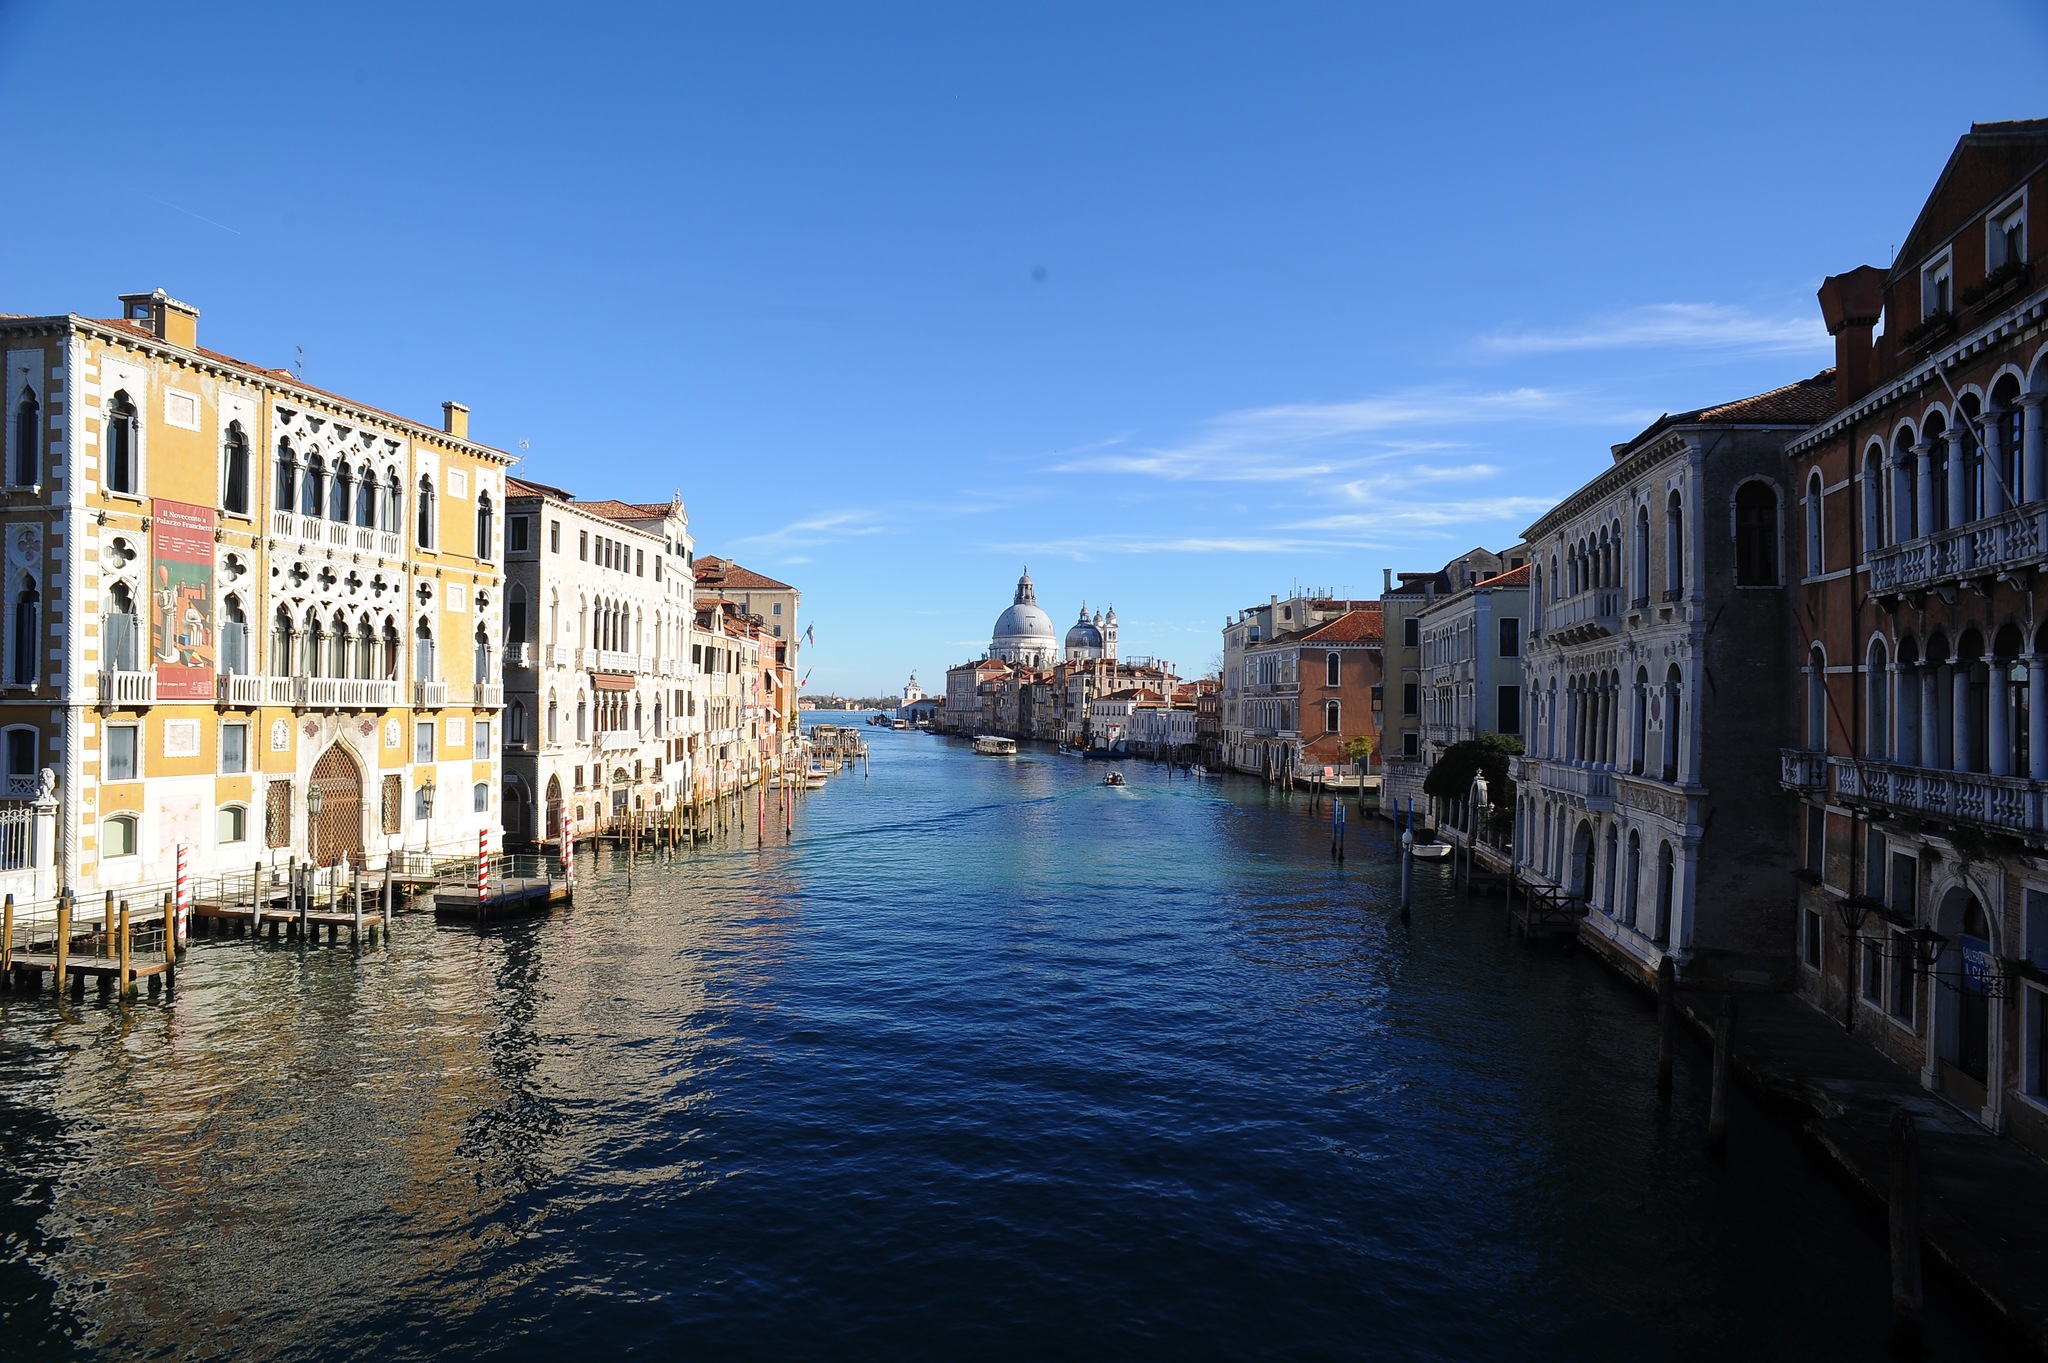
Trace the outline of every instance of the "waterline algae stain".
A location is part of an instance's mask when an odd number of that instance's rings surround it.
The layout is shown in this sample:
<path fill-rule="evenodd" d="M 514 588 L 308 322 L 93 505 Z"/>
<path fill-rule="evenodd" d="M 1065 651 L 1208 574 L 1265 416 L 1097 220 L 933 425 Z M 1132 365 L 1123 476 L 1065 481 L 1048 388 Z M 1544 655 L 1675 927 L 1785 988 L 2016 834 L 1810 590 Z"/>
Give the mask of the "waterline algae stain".
<path fill-rule="evenodd" d="M 1329 857 L 1331 810 L 1242 781 L 1186 781 L 1131 763 L 1123 790 L 1102 787 L 1102 768 L 1038 751 L 991 763 L 957 741 L 875 732 L 873 770 L 800 798 L 792 837 L 740 835 L 636 866 L 585 855 L 574 909 L 482 934 L 409 916 L 378 953 L 202 943 L 168 1002 L 125 1010 L 0 997 L 0 1325 L 10 1359 L 83 1353 L 274 1357 L 613 1357 L 639 1349 L 712 1358 L 1090 1357 L 1677 1358 L 1877 1356 L 1889 1321 L 1883 1227 L 1738 1092 L 1728 1161 L 1703 1160 L 1707 1056 L 1681 1044 L 1670 1104 L 1657 1100 L 1654 1008 L 1584 958 L 1512 945 L 1496 900 L 1456 896 L 1447 870 L 1418 866 L 1412 921 L 1400 924 L 1386 826 L 1351 816 L 1345 862 Z M 1978 1357 L 1987 1344 L 1939 1279 L 1929 1279 L 1930 1336 Z"/>

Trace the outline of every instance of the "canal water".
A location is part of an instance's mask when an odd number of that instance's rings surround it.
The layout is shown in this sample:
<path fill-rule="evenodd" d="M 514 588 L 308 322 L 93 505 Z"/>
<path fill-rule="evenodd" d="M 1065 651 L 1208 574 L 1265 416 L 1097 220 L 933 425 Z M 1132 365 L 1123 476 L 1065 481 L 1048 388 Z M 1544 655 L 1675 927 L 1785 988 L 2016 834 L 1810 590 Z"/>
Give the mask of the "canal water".
<path fill-rule="evenodd" d="M 1583 953 L 1516 946 L 1497 902 L 1458 897 L 1445 870 L 1422 869 L 1411 924 L 1398 922 L 1385 825 L 1352 821 L 1344 866 L 1331 864 L 1328 809 L 1238 780 L 1197 782 L 1132 763 L 1127 789 L 1102 788 L 1103 765 L 1038 752 L 1000 760 L 927 735 L 871 731 L 872 767 L 802 797 L 792 838 L 750 826 L 672 863 L 587 855 L 574 909 L 483 935 L 404 918 L 388 951 L 201 943 L 174 998 L 121 1009 L 0 996 L 0 1355 L 295 1358 L 941 1358 L 1834 1359 L 1884 1356 L 1887 1298 L 1882 1222 L 1773 1116 L 1739 1100 L 1725 1164 L 1703 1157 L 1706 1053 L 1688 1040 L 1669 1105 L 1656 1100 L 1651 1010 Z M 2006 1349 L 1976 1311 L 1939 1277 L 1931 1285 L 1936 1357 L 1995 1358 Z"/>

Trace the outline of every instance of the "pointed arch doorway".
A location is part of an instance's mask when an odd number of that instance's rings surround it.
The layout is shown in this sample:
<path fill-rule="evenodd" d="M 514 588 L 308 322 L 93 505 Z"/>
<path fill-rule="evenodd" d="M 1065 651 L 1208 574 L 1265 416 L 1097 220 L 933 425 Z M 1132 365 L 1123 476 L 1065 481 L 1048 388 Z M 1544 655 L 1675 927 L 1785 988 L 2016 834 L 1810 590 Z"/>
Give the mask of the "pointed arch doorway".
<path fill-rule="evenodd" d="M 319 791 L 322 798 L 320 814 L 313 816 L 309 853 L 319 864 L 329 864 L 342 857 L 359 859 L 363 852 L 362 827 L 362 771 L 354 756 L 343 743 L 335 743 L 321 756 L 312 773 L 311 788 Z"/>

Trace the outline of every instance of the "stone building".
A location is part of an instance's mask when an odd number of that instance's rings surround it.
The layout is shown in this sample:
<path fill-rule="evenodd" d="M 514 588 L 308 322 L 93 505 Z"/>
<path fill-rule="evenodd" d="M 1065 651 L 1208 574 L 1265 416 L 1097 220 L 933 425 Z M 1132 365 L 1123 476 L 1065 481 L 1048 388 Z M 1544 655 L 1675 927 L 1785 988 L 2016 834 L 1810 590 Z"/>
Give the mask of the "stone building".
<path fill-rule="evenodd" d="M 198 345 L 198 310 L 158 292 L 123 296 L 119 318 L 0 316 L 5 415 L 0 425 L 0 523 L 6 554 L 0 709 L 10 806 L 0 807 L 0 887 L 35 896 L 170 881 L 181 845 L 196 876 L 302 859 L 371 858 L 400 847 L 469 851 L 498 826 L 501 528 L 509 454 L 469 439 L 466 407 L 448 402 L 439 427 L 405 419 Z M 54 818 L 45 847 L 34 838 L 37 797 Z"/>
<path fill-rule="evenodd" d="M 688 788 L 690 766 L 679 720 L 695 710 L 696 673 L 684 664 L 694 610 L 690 526 L 679 495 L 666 503 L 580 502 L 563 490 L 513 478 L 508 485 L 504 827 L 508 843 L 555 843 L 599 833 L 626 810 L 658 805 L 668 793 Z"/>
<path fill-rule="evenodd" d="M 1419 640 L 1418 692 L 1422 738 L 1419 760 L 1403 764 L 1404 773 L 1426 773 L 1451 745 L 1491 733 L 1519 740 L 1524 737 L 1523 649 L 1528 619 L 1531 569 L 1526 562 L 1504 573 L 1481 579 L 1430 602 L 1406 619 L 1415 623 Z M 1451 825 L 1463 834 L 1471 834 L 1469 801 L 1425 800 L 1419 788 L 1401 794 L 1415 797 L 1418 809 L 1427 808 L 1433 826 Z"/>
<path fill-rule="evenodd" d="M 1324 591 L 1286 597 L 1270 596 L 1267 604 L 1245 608 L 1224 622 L 1221 684 L 1220 762 L 1230 768 L 1279 780 L 1302 761 L 1301 694 L 1298 641 L 1301 636 L 1355 610 L 1382 613 L 1379 601 L 1335 599 Z M 1288 647 L 1277 650 L 1266 647 L 1281 639 L 1289 640 Z M 1358 719 L 1361 710 L 1354 702 L 1351 713 Z"/>
<path fill-rule="evenodd" d="M 748 633 L 755 647 L 758 760 L 774 770 L 795 761 L 796 746 L 801 737 L 799 719 L 799 654 L 803 641 L 799 630 L 800 590 L 725 558 L 705 554 L 697 559 L 696 576 L 699 595 L 730 602 L 749 623 Z"/>
<path fill-rule="evenodd" d="M 1523 880 L 1560 889 L 1587 907 L 1580 936 L 1645 981 L 1668 954 L 1686 983 L 1789 987 L 1792 841 L 1780 802 L 1759 797 L 1773 782 L 1791 668 L 1778 641 L 1790 626 L 1785 584 L 1762 549 L 1776 544 L 1777 522 L 1757 509 L 1782 505 L 1785 445 L 1834 408 L 1833 374 L 1734 402 L 1663 418 L 1614 450 L 1611 465 L 1529 528 L 1531 620 L 1524 669 L 1532 733 L 1527 754 L 1511 763 L 1519 789 L 1514 854 Z"/>
<path fill-rule="evenodd" d="M 1799 988 L 1981 1123 L 2048 1154 L 2048 624 L 2038 589 L 2048 565 L 2048 463 L 2042 410 L 2048 399 L 2048 292 L 2031 205 L 2048 201 L 2048 121 L 1975 125 L 1959 142 L 1888 269 L 1864 266 L 1826 280 L 1818 301 L 1837 348 L 1836 381 L 1827 418 L 1788 449 L 1785 499 L 1739 505 L 1740 524 L 1753 527 L 1756 571 L 1788 571 L 1796 581 L 1782 639 L 1798 673 L 1780 714 L 1788 738 L 1779 775 L 1800 802 L 1792 829 L 1803 875 L 1796 940 Z M 1767 560 L 1762 529 L 1777 517 L 1789 525 L 1790 564 Z"/>

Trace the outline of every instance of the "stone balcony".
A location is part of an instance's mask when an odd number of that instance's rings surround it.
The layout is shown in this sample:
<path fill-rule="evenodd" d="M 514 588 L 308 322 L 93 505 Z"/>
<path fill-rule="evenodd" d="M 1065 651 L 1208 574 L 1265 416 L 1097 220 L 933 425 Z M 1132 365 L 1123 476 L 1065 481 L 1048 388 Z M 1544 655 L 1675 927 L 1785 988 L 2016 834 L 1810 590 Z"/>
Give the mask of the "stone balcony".
<path fill-rule="evenodd" d="M 154 671 L 103 670 L 98 676 L 99 706 L 127 708 L 154 704 L 156 700 L 156 679 Z"/>
<path fill-rule="evenodd" d="M 1868 556 L 1872 593 L 1894 598 L 1973 578 L 1989 578 L 2042 566 L 2048 541 L 2048 513 L 2038 503 L 1874 551 Z"/>
<path fill-rule="evenodd" d="M 636 751 L 640 746 L 640 737 L 636 731 L 629 729 L 610 730 L 599 734 L 597 745 L 601 752 L 625 752 Z"/>
<path fill-rule="evenodd" d="M 1542 790 L 1594 812 L 1607 812 L 1613 809 L 1615 796 L 1614 771 L 1611 767 L 1520 756 L 1509 759 L 1509 776 L 1525 791 Z"/>
<path fill-rule="evenodd" d="M 546 666 L 558 668 L 570 667 L 574 665 L 574 657 L 576 650 L 564 645 L 547 645 L 543 651 L 543 659 Z"/>
<path fill-rule="evenodd" d="M 647 659 L 641 655 L 615 650 L 594 650 L 593 670 L 611 673 L 637 673 L 647 670 Z"/>
<path fill-rule="evenodd" d="M 473 704 L 474 708 L 503 708 L 505 687 L 498 683 L 477 683 L 474 691 Z"/>
<path fill-rule="evenodd" d="M 2048 783 L 2019 777 L 1948 771 L 1836 756 L 1826 759 L 1836 797 L 1846 803 L 1875 807 L 2037 840 L 2048 834 Z"/>
<path fill-rule="evenodd" d="M 504 657 L 506 666 L 526 669 L 535 667 L 537 654 L 534 645 L 524 641 L 507 644 Z"/>
<path fill-rule="evenodd" d="M 1823 752 L 1789 748 L 1781 750 L 1781 785 L 1787 790 L 1800 793 L 1822 792 L 1827 786 L 1827 755 Z"/>
<path fill-rule="evenodd" d="M 272 537 L 356 553 L 366 553 L 385 558 L 399 558 L 403 552 L 399 533 L 282 510 L 273 510 L 270 514 L 269 530 Z"/>
<path fill-rule="evenodd" d="M 1578 643 L 1615 634 L 1619 631 L 1622 600 L 1621 589 L 1612 587 L 1600 587 L 1581 592 L 1546 606 L 1541 619 L 1541 632 L 1545 638 L 1561 644 Z"/>
<path fill-rule="evenodd" d="M 414 684 L 414 707 L 425 709 L 438 709 L 447 706 L 448 686 L 445 681 L 419 681 Z"/>

